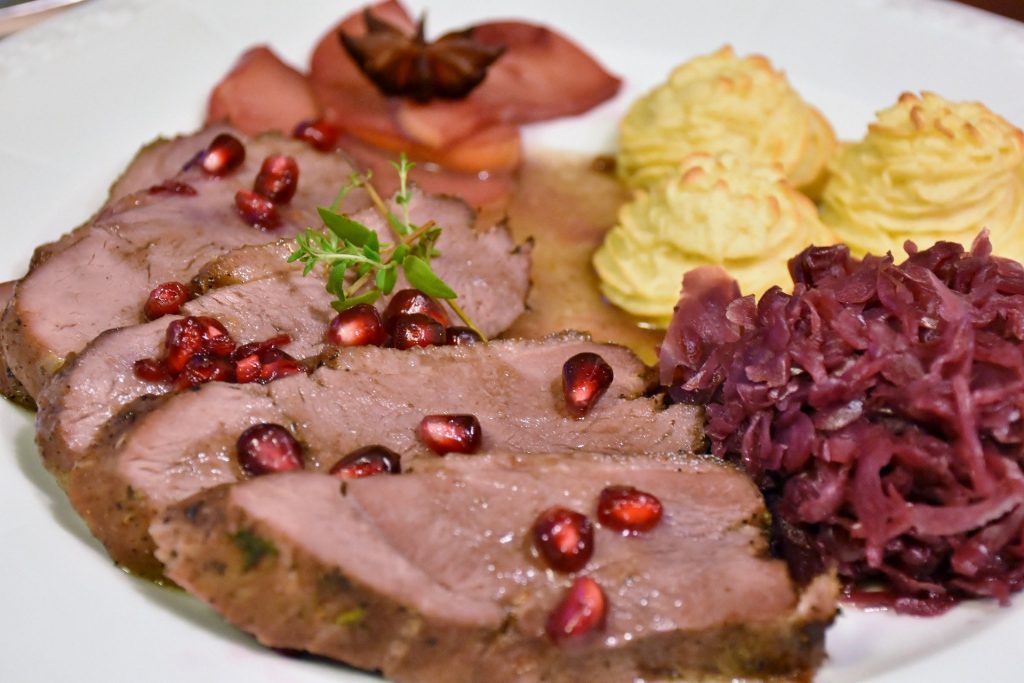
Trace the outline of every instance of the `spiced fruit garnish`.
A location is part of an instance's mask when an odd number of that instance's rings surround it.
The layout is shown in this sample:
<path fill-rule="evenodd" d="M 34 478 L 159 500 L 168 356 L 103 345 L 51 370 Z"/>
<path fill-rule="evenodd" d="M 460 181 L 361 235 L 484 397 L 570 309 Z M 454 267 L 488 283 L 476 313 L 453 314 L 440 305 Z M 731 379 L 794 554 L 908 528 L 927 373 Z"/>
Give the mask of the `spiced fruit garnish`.
<path fill-rule="evenodd" d="M 414 34 L 410 35 L 390 23 L 375 16 L 368 8 L 364 13 L 367 32 L 360 37 L 339 31 L 340 41 L 357 66 L 384 95 L 411 98 L 423 104 L 434 99 L 462 99 L 485 79 L 488 67 L 504 53 L 504 47 L 487 45 L 475 40 L 473 28 L 450 32 L 432 42 L 425 40 L 425 18 L 421 17 Z"/>

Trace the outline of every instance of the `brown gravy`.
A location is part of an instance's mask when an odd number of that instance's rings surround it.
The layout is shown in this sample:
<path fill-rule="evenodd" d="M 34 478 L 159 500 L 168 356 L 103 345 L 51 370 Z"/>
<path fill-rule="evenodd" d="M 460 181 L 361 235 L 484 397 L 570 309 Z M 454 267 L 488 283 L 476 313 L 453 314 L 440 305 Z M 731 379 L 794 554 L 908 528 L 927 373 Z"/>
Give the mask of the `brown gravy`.
<path fill-rule="evenodd" d="M 594 169 L 593 157 L 549 153 L 535 155 L 526 161 L 521 171 L 519 187 L 508 208 L 509 225 L 517 241 L 533 238 L 532 288 L 527 301 L 527 310 L 503 336 L 538 337 L 566 329 L 589 332 L 596 341 L 619 343 L 632 349 L 645 362 L 652 365 L 656 362 L 656 349 L 664 334 L 662 330 L 643 329 L 639 320 L 610 304 L 600 293 L 597 276 L 591 264 L 591 257 L 615 222 L 618 209 L 627 198 L 626 192 L 610 174 Z"/>

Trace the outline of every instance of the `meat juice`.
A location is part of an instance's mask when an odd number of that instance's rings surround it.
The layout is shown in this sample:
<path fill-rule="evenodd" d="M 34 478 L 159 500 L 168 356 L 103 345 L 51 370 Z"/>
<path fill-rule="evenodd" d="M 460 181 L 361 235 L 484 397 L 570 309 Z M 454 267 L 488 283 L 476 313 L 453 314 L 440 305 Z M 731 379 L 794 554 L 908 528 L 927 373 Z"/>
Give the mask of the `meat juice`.
<path fill-rule="evenodd" d="M 653 365 L 656 359 L 656 349 L 664 334 L 662 330 L 648 329 L 636 318 L 610 304 L 601 294 L 591 259 L 609 229 L 614 225 L 619 208 L 629 196 L 610 173 L 600 170 L 592 157 L 550 152 L 529 157 L 520 172 L 519 186 L 508 208 L 509 225 L 517 242 L 533 238 L 532 286 L 527 301 L 527 309 L 504 335 L 510 337 L 540 337 L 566 329 L 589 332 L 595 341 L 619 343 L 630 348 L 647 364 Z"/>

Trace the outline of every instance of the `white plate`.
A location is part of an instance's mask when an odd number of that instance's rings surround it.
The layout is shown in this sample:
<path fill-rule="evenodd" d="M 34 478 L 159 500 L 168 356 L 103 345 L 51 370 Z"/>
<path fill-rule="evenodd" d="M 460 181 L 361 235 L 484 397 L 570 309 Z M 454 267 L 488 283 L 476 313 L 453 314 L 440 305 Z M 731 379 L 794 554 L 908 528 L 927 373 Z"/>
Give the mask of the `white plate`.
<path fill-rule="evenodd" d="M 246 46 L 266 41 L 294 63 L 303 64 L 318 35 L 356 3 L 349 0 L 175 0 L 94 0 L 0 43 L 0 268 L 0 280 L 22 275 L 33 247 L 85 219 L 102 202 L 107 185 L 140 144 L 156 136 L 188 130 L 199 124 L 207 91 Z M 622 96 L 585 117 L 529 129 L 527 146 L 601 150 L 611 146 L 614 125 L 634 96 L 663 78 L 672 65 L 730 42 L 742 53 L 761 51 L 786 70 L 798 90 L 826 113 L 842 137 L 859 137 L 874 111 L 893 103 L 900 91 L 930 89 L 953 99 L 979 99 L 1018 125 L 1024 124 L 1024 26 L 939 0 L 722 0 L 706 2 L 519 0 L 514 7 L 499 0 L 445 1 L 430 6 L 430 25 L 438 30 L 511 14 L 547 21 L 581 42 L 627 79 Z M 289 659 L 263 649 L 193 599 L 126 576 L 112 566 L 39 462 L 34 445 L 31 415 L 0 404 L 0 434 L 9 447 L 0 472 L 0 682 L 31 681 L 224 681 L 305 683 L 380 680 L 330 664 Z M 931 620 L 847 611 L 828 635 L 831 660 L 817 679 L 823 683 L 922 681 L 1020 681 L 1020 635 L 1024 630 L 1024 600 L 1007 609 L 973 603 Z"/>

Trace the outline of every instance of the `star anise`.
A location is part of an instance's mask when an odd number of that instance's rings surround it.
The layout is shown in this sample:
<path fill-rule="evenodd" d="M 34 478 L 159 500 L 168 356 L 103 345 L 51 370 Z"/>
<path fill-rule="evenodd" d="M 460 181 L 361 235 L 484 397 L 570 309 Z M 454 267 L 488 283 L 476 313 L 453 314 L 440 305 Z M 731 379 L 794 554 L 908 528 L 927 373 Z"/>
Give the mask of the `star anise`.
<path fill-rule="evenodd" d="M 409 97 L 423 104 L 435 98 L 450 99 L 461 99 L 483 81 L 489 67 L 504 51 L 504 47 L 485 45 L 473 39 L 473 27 L 448 33 L 433 42 L 426 42 L 424 29 L 425 17 L 421 17 L 414 35 L 409 35 L 394 25 L 375 16 L 367 9 L 364 14 L 367 31 L 364 36 L 353 36 L 342 31 L 338 33 L 342 44 L 355 63 L 383 94 L 390 96 Z"/>

